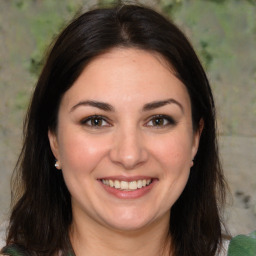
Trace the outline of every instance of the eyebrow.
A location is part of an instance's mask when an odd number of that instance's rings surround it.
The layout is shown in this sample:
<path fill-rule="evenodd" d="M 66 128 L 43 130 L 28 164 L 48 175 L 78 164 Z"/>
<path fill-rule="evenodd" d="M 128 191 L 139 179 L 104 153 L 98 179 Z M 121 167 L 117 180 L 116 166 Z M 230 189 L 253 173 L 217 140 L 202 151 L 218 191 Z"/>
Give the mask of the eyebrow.
<path fill-rule="evenodd" d="M 81 106 L 90 106 L 106 111 L 114 111 L 114 107 L 111 105 L 107 103 L 103 102 L 88 100 L 84 101 L 81 101 L 75 105 L 71 108 L 70 112 L 74 111 L 75 109 Z M 183 108 L 182 104 L 175 100 L 171 98 L 169 99 L 156 101 L 148 103 L 143 106 L 142 111 L 148 111 L 156 109 L 164 106 L 170 104 L 176 104 L 180 108 L 182 112 L 184 112 L 184 108 Z"/>
<path fill-rule="evenodd" d="M 102 102 L 96 101 L 88 100 L 86 101 L 81 101 L 72 107 L 70 111 L 71 112 L 73 111 L 80 106 L 90 106 L 98 108 L 105 111 L 114 111 L 113 105 L 112 107 L 110 104 Z"/>
<path fill-rule="evenodd" d="M 184 113 L 184 109 L 181 103 L 171 98 L 169 99 L 159 101 L 155 101 L 150 103 L 145 104 L 143 108 L 143 111 L 147 111 L 162 107 L 163 106 L 170 104 L 176 104 L 180 108 L 183 113 Z"/>

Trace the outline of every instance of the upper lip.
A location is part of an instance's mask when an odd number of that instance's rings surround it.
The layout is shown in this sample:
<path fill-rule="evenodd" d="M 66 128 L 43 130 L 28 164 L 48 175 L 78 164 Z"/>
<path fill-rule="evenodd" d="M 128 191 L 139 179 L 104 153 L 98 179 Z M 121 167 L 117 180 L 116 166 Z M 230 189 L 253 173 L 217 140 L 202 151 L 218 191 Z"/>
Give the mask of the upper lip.
<path fill-rule="evenodd" d="M 139 180 L 145 180 L 143 179 L 147 180 L 152 179 L 150 180 L 155 179 L 156 179 L 156 178 L 148 176 L 129 176 L 131 177 L 123 176 L 109 176 L 105 177 L 102 177 L 98 179 L 101 180 L 112 180 L 127 181 L 127 182 Z"/>

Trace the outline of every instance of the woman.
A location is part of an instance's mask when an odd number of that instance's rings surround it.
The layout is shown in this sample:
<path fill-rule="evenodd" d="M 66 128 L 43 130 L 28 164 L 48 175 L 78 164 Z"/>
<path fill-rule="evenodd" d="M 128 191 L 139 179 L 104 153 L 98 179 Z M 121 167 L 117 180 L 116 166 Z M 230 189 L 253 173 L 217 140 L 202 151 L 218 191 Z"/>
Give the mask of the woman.
<path fill-rule="evenodd" d="M 12 255 L 74 255 L 194 255 L 219 255 L 222 245 L 221 217 L 219 212 L 225 199 L 225 183 L 218 155 L 216 137 L 214 101 L 206 75 L 193 49 L 183 34 L 176 26 L 154 11 L 146 8 L 132 5 L 122 5 L 108 9 L 97 9 L 83 14 L 75 20 L 61 33 L 51 51 L 38 81 L 26 118 L 24 144 L 16 170 L 16 181 L 14 188 L 16 199 L 11 215 L 6 246 L 1 253 Z"/>

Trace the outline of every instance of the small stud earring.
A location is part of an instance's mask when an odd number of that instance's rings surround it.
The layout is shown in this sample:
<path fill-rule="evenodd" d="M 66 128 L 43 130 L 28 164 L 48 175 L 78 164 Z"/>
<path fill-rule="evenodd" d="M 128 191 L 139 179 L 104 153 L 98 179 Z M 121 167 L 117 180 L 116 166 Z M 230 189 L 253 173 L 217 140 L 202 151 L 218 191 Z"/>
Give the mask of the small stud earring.
<path fill-rule="evenodd" d="M 55 168 L 60 169 L 60 166 L 58 161 L 56 159 L 55 166 L 54 164 Z"/>

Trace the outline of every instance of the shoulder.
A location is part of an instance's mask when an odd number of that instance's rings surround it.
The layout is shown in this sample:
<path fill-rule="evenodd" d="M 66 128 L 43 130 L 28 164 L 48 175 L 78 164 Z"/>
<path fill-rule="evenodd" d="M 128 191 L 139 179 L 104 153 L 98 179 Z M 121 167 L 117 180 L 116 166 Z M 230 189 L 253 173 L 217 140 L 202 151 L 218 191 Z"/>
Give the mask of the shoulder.
<path fill-rule="evenodd" d="M 0 256 L 4 255 L 13 256 L 27 256 L 29 255 L 24 249 L 17 245 L 9 245 L 5 247 L 1 250 L 1 252 Z"/>
<path fill-rule="evenodd" d="M 228 250 L 228 256 L 255 256 L 256 254 L 256 231 L 255 231 L 248 235 L 239 235 L 231 239 L 230 244 Z"/>
<path fill-rule="evenodd" d="M 9 245 L 3 248 L 0 252 L 0 256 L 31 256 L 32 254 L 30 253 L 26 250 L 20 246 L 13 244 L 14 245 Z M 75 256 L 73 250 L 68 251 L 70 252 L 65 253 L 65 254 L 60 251 L 55 255 L 60 256 Z M 36 253 L 33 253 L 33 255 L 37 255 Z"/>

